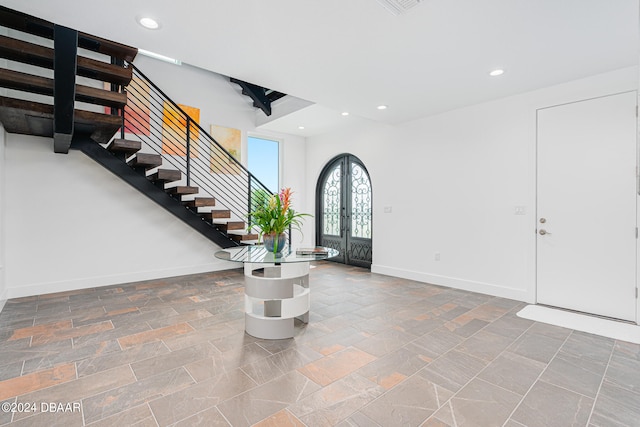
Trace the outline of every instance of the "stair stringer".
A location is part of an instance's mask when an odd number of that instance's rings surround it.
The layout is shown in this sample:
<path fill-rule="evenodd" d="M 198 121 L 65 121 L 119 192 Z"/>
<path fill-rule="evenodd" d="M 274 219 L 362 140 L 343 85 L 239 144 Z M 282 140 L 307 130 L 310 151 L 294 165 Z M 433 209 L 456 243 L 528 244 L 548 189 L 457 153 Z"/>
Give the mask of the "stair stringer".
<path fill-rule="evenodd" d="M 177 199 L 166 193 L 163 189 L 156 185 L 140 173 L 129 166 L 121 159 L 96 142 L 87 137 L 74 137 L 70 148 L 80 151 L 129 184 L 190 226 L 201 234 L 221 247 L 226 248 L 241 245 L 226 234 L 218 229 L 212 224 L 205 221 L 195 212 L 187 208 Z"/>

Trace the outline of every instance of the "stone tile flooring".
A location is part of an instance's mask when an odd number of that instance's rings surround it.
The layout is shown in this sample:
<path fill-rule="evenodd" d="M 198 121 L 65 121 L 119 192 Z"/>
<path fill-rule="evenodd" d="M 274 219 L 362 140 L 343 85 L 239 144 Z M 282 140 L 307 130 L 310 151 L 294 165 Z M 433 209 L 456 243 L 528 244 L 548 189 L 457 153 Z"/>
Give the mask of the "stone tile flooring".
<path fill-rule="evenodd" d="M 640 346 L 518 318 L 515 313 L 525 305 L 520 302 L 373 274 L 366 270 L 321 261 L 311 272 L 312 308 L 310 325 L 297 325 L 295 339 L 270 341 L 256 339 L 243 333 L 243 276 L 240 269 L 10 300 L 0 315 L 0 425 L 31 426 L 229 426 L 478 426 L 537 427 L 560 426 L 640 426 Z"/>

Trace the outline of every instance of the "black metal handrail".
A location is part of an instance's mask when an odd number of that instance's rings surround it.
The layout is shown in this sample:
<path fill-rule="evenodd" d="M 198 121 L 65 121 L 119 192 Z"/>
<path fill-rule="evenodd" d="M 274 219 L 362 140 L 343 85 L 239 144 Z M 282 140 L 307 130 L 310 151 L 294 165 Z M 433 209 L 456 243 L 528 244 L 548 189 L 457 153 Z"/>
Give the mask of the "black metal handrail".
<path fill-rule="evenodd" d="M 197 197 L 205 196 L 214 197 L 216 201 L 231 211 L 232 217 L 247 221 L 247 231 L 252 229 L 251 219 L 248 214 L 255 209 L 262 193 L 276 194 L 269 189 L 216 140 L 196 122 L 175 102 L 133 64 L 127 63 L 132 69 L 134 78 L 126 88 L 128 102 L 122 114 L 124 122 L 121 132 L 121 138 L 140 140 L 143 145 L 142 152 L 151 152 L 162 155 L 163 166 L 168 165 L 182 172 L 184 179 L 175 185 L 197 186 L 200 190 Z M 291 244 L 291 233 L 289 229 L 289 244 Z"/>

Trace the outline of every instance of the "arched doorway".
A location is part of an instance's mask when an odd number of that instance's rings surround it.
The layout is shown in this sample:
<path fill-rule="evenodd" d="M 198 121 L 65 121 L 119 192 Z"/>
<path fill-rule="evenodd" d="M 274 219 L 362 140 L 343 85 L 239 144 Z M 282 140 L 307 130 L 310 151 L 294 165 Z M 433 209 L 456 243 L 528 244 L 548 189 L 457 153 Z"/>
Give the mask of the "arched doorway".
<path fill-rule="evenodd" d="M 370 268 L 372 261 L 372 191 L 370 178 L 364 165 L 357 157 L 350 154 L 343 154 L 331 160 L 324 168 L 318 180 L 316 194 L 316 239 L 318 245 L 334 248 L 340 251 L 340 255 L 332 260 L 346 264 Z"/>

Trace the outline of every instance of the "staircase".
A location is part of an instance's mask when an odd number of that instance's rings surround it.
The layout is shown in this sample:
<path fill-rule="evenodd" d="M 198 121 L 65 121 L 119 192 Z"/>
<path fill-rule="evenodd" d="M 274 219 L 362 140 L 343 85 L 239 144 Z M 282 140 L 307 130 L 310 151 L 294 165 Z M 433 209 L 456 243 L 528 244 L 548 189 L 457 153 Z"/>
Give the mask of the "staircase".
<path fill-rule="evenodd" d="M 257 243 L 258 236 L 244 220 L 252 209 L 254 194 L 271 192 L 173 101 L 131 63 L 137 54 L 137 49 L 79 32 L 0 6 L 0 25 L 14 31 L 17 37 L 0 36 L 0 57 L 9 61 L 7 68 L 0 69 L 0 87 L 7 89 L 8 94 L 0 96 L 0 120 L 7 132 L 54 138 L 54 152 L 67 153 L 69 149 L 78 149 L 115 174 L 221 247 Z M 93 52 L 90 57 L 78 55 L 78 48 Z M 76 76 L 85 78 L 86 83 L 77 84 Z M 104 56 L 105 61 L 94 59 L 96 53 Z M 46 46 L 46 40 L 53 40 L 54 48 Z"/>

